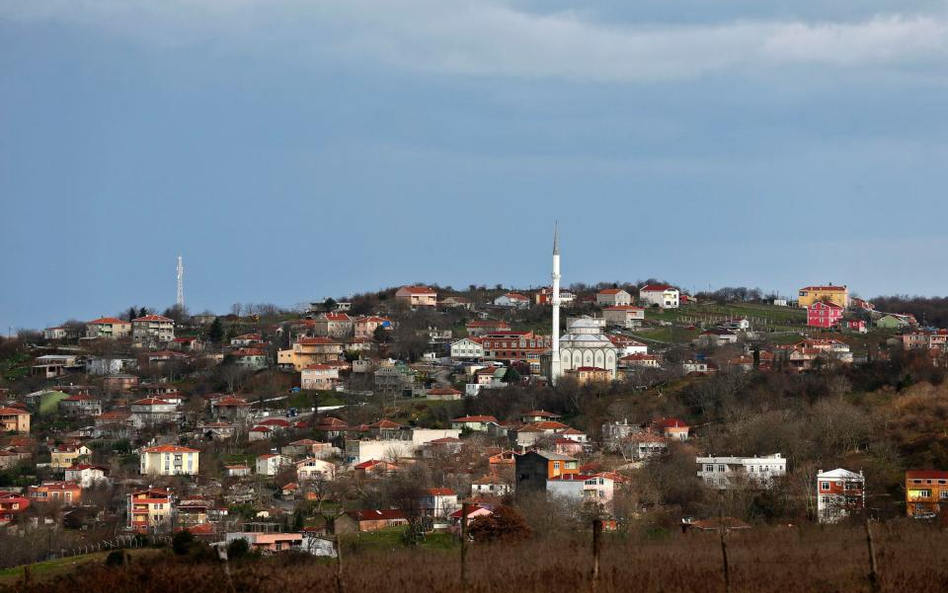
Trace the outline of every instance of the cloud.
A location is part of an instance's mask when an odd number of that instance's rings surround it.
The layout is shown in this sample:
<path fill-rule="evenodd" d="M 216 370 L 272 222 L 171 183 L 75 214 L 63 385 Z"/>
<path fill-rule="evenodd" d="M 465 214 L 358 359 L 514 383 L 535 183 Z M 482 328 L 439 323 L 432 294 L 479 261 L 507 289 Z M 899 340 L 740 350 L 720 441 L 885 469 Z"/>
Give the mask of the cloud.
<path fill-rule="evenodd" d="M 635 24 L 606 22 L 589 11 L 528 12 L 505 0 L 345 0 L 161 0 L 0 0 L 0 18 L 25 22 L 57 21 L 102 30 L 161 47 L 199 46 L 216 52 L 249 54 L 321 64 L 345 62 L 376 64 L 408 71 L 440 74 L 628 82 L 644 82 L 687 79 L 723 71 L 750 73 L 791 65 L 889 69 L 918 64 L 940 69 L 948 53 L 948 22 L 944 13 L 880 14 L 855 22 L 824 21 L 738 20 L 708 24 Z"/>

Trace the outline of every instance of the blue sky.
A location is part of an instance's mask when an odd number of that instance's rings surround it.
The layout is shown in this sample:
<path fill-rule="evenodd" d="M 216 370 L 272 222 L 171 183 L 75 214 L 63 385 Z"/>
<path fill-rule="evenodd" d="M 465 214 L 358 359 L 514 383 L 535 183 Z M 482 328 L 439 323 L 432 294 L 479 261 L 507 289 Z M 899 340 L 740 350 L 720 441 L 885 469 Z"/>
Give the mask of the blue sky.
<path fill-rule="evenodd" d="M 661 1 L 623 2 L 392 0 L 386 2 L 293 0 L 0 0 L 0 247 L 5 255 L 0 293 L 0 327 L 36 327 L 119 312 L 133 304 L 162 308 L 174 303 L 176 256 L 185 256 L 188 308 L 227 311 L 234 302 L 296 303 L 406 283 L 540 285 L 548 280 L 552 222 L 561 221 L 564 282 L 631 281 L 656 276 L 690 287 L 749 285 L 790 294 L 800 285 L 845 282 L 860 294 L 948 294 L 944 273 L 948 115 L 948 3 L 941 1 Z"/>

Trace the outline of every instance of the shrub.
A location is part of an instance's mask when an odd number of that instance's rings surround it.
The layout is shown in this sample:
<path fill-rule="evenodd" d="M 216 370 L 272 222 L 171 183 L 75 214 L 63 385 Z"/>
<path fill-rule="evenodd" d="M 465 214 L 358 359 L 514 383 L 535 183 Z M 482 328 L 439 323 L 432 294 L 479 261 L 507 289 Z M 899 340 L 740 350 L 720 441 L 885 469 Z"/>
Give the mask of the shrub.
<path fill-rule="evenodd" d="M 113 567 L 122 566 L 126 563 L 126 554 L 124 550 L 112 550 L 107 556 L 105 562 L 105 566 L 109 567 Z"/>
<path fill-rule="evenodd" d="M 489 515 L 476 518 L 470 525 L 469 532 L 474 540 L 480 542 L 509 542 L 522 541 L 529 538 L 532 531 L 523 516 L 514 508 L 507 506 L 499 506 Z"/>
<path fill-rule="evenodd" d="M 195 540 L 194 536 L 190 531 L 185 529 L 175 533 L 172 539 L 172 549 L 176 555 L 187 555 L 189 552 Z"/>
<path fill-rule="evenodd" d="M 239 559 L 248 556 L 250 552 L 249 542 L 243 538 L 232 541 L 227 547 L 228 559 Z"/>

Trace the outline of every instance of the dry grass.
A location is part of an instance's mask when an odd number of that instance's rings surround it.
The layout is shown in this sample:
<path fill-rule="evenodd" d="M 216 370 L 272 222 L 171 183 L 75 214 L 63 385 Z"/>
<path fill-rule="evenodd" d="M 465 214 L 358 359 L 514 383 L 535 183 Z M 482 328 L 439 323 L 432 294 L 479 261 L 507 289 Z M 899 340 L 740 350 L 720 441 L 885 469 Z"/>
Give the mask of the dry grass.
<path fill-rule="evenodd" d="M 732 591 L 759 593 L 869 591 L 867 545 L 862 527 L 762 528 L 728 535 L 728 551 L 731 561 Z M 123 569 L 84 568 L 81 572 L 49 582 L 14 586 L 11 590 L 36 592 L 117 591 L 133 593 L 160 593 L 200 591 L 206 593 L 313 591 L 336 591 L 335 565 L 324 561 L 274 558 L 233 564 L 231 585 L 219 564 L 193 563 L 167 558 L 139 562 Z M 708 592 L 724 591 L 721 564 L 721 550 L 716 534 L 674 534 L 658 542 L 636 537 L 609 536 L 603 544 L 602 577 L 596 593 L 635 591 L 643 593 Z M 588 540 L 578 538 L 570 542 L 534 542 L 513 546 L 473 547 L 469 555 L 469 592 L 574 593 L 590 590 L 591 553 Z M 354 553 L 345 558 L 344 591 L 361 593 L 456 592 L 460 590 L 458 555 L 455 551 L 403 551 L 383 553 L 377 552 Z M 948 533 L 933 526 L 902 522 L 875 527 L 882 591 L 923 593 L 941 591 L 948 580 Z"/>

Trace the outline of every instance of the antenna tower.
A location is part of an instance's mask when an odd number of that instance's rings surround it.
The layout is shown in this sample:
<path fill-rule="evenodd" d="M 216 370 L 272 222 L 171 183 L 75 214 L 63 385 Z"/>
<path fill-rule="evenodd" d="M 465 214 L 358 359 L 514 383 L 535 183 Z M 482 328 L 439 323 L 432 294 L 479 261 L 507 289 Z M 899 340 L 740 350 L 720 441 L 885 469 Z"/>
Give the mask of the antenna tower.
<path fill-rule="evenodd" d="M 177 291 L 176 304 L 179 310 L 183 310 L 185 302 L 184 299 L 184 269 L 182 256 L 179 255 L 177 262 Z"/>

